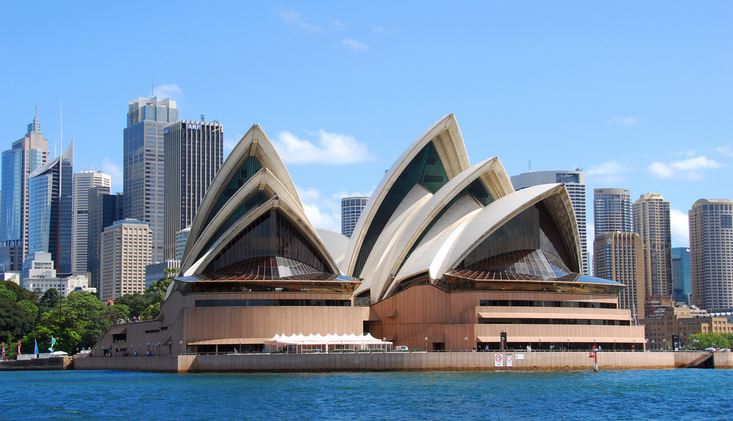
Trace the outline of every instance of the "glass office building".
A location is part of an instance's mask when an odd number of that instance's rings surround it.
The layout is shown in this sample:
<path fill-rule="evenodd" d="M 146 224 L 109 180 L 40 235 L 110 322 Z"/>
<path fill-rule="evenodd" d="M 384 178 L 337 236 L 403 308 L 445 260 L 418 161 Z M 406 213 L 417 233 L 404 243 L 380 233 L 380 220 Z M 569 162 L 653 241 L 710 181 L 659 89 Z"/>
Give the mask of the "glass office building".
<path fill-rule="evenodd" d="M 671 249 L 671 265 L 673 288 L 673 299 L 677 302 L 683 302 L 690 305 L 690 298 L 692 287 L 690 261 L 690 249 L 686 247 L 676 247 Z"/>
<path fill-rule="evenodd" d="M 61 157 L 55 159 L 37 170 L 30 175 L 28 186 L 29 192 L 29 240 L 28 255 L 38 252 L 51 252 L 52 260 L 57 263 L 57 269 L 59 273 L 71 273 L 72 265 L 71 261 L 73 204 L 72 199 L 73 145 L 70 145 Z"/>
<path fill-rule="evenodd" d="M 341 233 L 347 237 L 351 237 L 352 234 L 363 211 L 367 204 L 369 197 L 359 196 L 354 196 L 352 197 L 345 197 L 341 199 Z"/>
<path fill-rule="evenodd" d="M 153 232 L 152 243 L 152 257 L 154 262 L 163 261 L 164 248 L 164 127 L 178 120 L 178 109 L 175 101 L 171 99 L 160 100 L 156 97 L 141 97 L 128 103 L 127 125 L 123 132 L 124 143 L 123 148 L 123 174 L 124 212 L 126 218 L 133 218 L 147 222 Z"/>

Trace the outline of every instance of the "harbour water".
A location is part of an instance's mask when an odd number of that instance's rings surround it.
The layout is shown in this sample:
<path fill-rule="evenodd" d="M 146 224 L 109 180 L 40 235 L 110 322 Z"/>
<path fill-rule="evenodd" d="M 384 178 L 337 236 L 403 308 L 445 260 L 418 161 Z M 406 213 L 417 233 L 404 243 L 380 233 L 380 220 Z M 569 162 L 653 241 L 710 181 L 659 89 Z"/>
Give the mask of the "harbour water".
<path fill-rule="evenodd" d="M 182 419 L 190 420 L 283 419 L 462 419 L 580 420 L 595 419 L 683 419 L 730 420 L 733 413 L 733 370 L 679 370 L 660 370 L 581 372 L 423 372 L 292 374 L 173 374 L 101 371 L 0 372 L 0 419 L 18 420 L 39 419 L 133 420 Z"/>

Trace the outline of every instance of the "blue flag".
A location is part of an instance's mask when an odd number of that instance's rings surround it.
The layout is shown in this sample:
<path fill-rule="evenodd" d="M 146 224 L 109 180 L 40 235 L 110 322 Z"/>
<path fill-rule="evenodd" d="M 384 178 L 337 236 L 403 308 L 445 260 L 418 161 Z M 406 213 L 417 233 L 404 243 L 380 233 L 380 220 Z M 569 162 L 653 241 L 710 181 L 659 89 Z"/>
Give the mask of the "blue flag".
<path fill-rule="evenodd" d="M 38 354 L 39 352 L 37 341 L 37 340 L 34 339 L 34 354 Z"/>
<path fill-rule="evenodd" d="M 56 340 L 52 335 L 51 340 L 51 344 L 49 348 L 48 347 L 49 352 L 54 352 L 53 349 L 53 348 L 56 343 Z"/>

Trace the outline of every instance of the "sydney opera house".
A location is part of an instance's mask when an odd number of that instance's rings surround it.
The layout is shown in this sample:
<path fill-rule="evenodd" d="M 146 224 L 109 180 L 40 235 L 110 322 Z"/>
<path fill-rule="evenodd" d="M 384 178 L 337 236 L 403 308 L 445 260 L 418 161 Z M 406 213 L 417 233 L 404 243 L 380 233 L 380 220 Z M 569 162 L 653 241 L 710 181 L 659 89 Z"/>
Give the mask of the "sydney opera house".
<path fill-rule="evenodd" d="M 213 181 L 191 227 L 181 267 L 156 320 L 113 326 L 92 352 L 96 355 L 172 354 L 210 352 L 259 352 L 273 335 L 366 334 L 412 348 L 449 351 L 531 347 L 535 349 L 588 349 L 595 343 L 607 349 L 643 349 L 644 327 L 634 325 L 629 311 L 618 308 L 618 295 L 624 284 L 580 274 L 581 248 L 570 197 L 562 184 L 547 184 L 515 191 L 498 157 L 471 164 L 454 115 L 444 117 L 413 143 L 386 173 L 369 201 L 350 239 L 334 232 L 318 230 L 309 222 L 290 175 L 264 131 L 256 124 L 241 139 Z"/>

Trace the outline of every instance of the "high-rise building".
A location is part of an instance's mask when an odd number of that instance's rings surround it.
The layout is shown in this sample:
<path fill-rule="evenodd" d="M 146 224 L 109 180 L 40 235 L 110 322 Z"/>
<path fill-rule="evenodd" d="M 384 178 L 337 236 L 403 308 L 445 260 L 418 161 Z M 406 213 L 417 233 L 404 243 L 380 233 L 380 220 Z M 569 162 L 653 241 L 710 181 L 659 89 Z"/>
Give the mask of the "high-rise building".
<path fill-rule="evenodd" d="M 73 162 L 73 145 L 69 145 L 63 154 L 30 174 L 28 184 L 29 193 L 28 242 L 28 255 L 39 251 L 48 252 L 57 266 L 57 271 L 62 274 L 70 274 L 72 267 L 71 251 L 73 208 L 72 198 Z"/>
<path fill-rule="evenodd" d="M 633 232 L 630 192 L 626 189 L 614 188 L 601 188 L 599 189 L 594 189 L 594 230 L 596 236 L 606 233 L 618 231 L 625 232 Z"/>
<path fill-rule="evenodd" d="M 644 309 L 646 293 L 644 281 L 643 248 L 640 236 L 632 232 L 622 232 L 616 231 L 597 235 L 594 241 L 594 276 L 617 281 L 623 283 L 626 287 L 621 290 L 619 297 L 619 307 L 631 310 L 633 316 L 637 321 L 644 319 Z"/>
<path fill-rule="evenodd" d="M 28 180 L 31 173 L 47 163 L 49 158 L 48 141 L 41 132 L 41 125 L 36 112 L 33 122 L 28 125 L 28 129 L 24 137 L 14 142 L 11 149 L 2 152 L 2 172 L 0 208 L 0 246 L 7 249 L 6 255 L 9 260 L 6 268 L 16 271 L 21 269 L 23 259 L 28 254 L 28 217 L 29 203 Z"/>
<path fill-rule="evenodd" d="M 562 183 L 568 192 L 572 203 L 578 228 L 581 243 L 583 263 L 582 274 L 590 274 L 589 268 L 587 242 L 586 213 L 586 189 L 584 173 L 578 169 L 573 171 L 546 171 L 526 172 L 511 177 L 511 181 L 515 190 L 520 190 L 525 188 L 542 184 Z"/>
<path fill-rule="evenodd" d="M 72 273 L 86 273 L 88 270 L 88 239 L 89 189 L 93 187 L 105 187 L 109 190 L 111 187 L 111 177 L 107 174 L 96 171 L 83 171 L 73 174 L 73 212 L 72 231 Z"/>
<path fill-rule="evenodd" d="M 191 224 L 195 214 L 210 184 L 223 163 L 223 126 L 217 122 L 201 121 L 178 121 L 164 128 L 165 158 L 165 180 L 164 255 L 165 259 L 173 259 L 175 254 L 176 233 Z"/>
<path fill-rule="evenodd" d="M 177 232 L 175 238 L 175 253 L 174 260 L 180 262 L 181 262 L 185 249 L 188 238 L 191 230 L 191 226 L 190 225 L 185 228 Z"/>
<path fill-rule="evenodd" d="M 350 238 L 363 211 L 368 201 L 369 197 L 359 196 L 354 196 L 352 197 L 345 197 L 341 199 L 341 233 Z"/>
<path fill-rule="evenodd" d="M 147 222 L 153 233 L 153 261 L 163 261 L 164 228 L 164 127 L 178 120 L 178 110 L 175 101 L 170 99 L 160 100 L 156 97 L 142 97 L 128 103 L 127 125 L 123 132 L 124 141 L 123 150 L 123 173 L 124 213 L 126 218 L 132 218 Z"/>
<path fill-rule="evenodd" d="M 111 225 L 118 220 L 123 219 L 123 195 L 119 193 L 112 195 L 109 187 L 94 187 L 89 189 L 88 194 L 88 219 L 87 270 L 91 277 L 90 282 L 92 287 L 100 289 L 99 283 L 100 277 L 100 242 L 101 234 L 105 228 Z"/>
<path fill-rule="evenodd" d="M 689 213 L 690 239 L 690 259 L 692 278 L 692 300 L 694 304 L 711 312 L 717 312 L 733 310 L 733 201 L 721 199 L 700 199 L 694 203 Z"/>
<path fill-rule="evenodd" d="M 151 255 L 152 231 L 146 222 L 130 219 L 118 220 L 102 232 L 101 239 L 101 269 L 100 296 L 101 300 L 115 299 L 127 294 L 143 292 L 145 288 L 146 266 L 151 263 Z"/>
<path fill-rule="evenodd" d="M 690 304 L 690 296 L 692 288 L 690 261 L 690 249 L 685 247 L 676 247 L 671 249 L 671 262 L 673 290 L 673 299 L 677 302 L 683 302 L 686 304 Z"/>
<path fill-rule="evenodd" d="M 633 205 L 633 220 L 634 232 L 640 235 L 643 244 L 646 293 L 648 297 L 654 296 L 661 297 L 671 297 L 673 293 L 671 259 L 670 203 L 664 199 L 660 193 L 648 193 L 642 195 Z"/>

